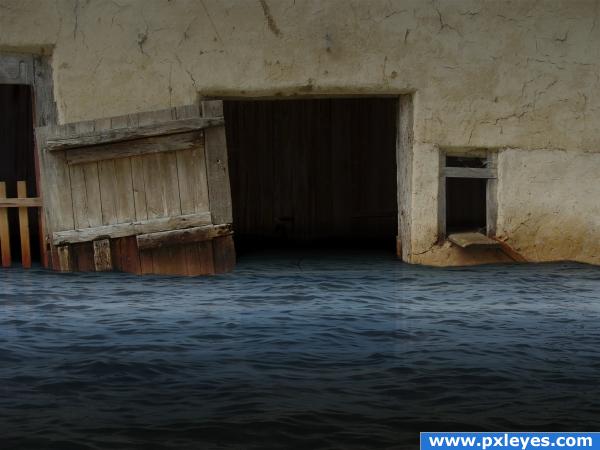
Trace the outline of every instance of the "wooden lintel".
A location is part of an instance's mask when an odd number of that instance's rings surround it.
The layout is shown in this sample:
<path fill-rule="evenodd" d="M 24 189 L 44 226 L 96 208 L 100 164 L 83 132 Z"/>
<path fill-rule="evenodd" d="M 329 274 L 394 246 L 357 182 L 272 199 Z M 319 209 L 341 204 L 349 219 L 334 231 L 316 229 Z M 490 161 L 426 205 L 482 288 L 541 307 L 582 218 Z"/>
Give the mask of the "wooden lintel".
<path fill-rule="evenodd" d="M 109 239 L 93 240 L 94 265 L 96 272 L 111 271 L 112 269 L 112 260 L 110 243 Z"/>
<path fill-rule="evenodd" d="M 30 198 L 0 198 L 0 208 L 19 208 L 38 207 L 42 206 L 42 202 L 40 197 L 34 197 Z"/>
<path fill-rule="evenodd" d="M 55 232 L 53 234 L 53 245 L 60 245 L 93 241 L 98 239 L 111 238 L 116 238 L 176 229 L 181 229 L 207 225 L 211 224 L 211 213 L 208 212 L 183 215 L 125 223 L 88 228 Z"/>
<path fill-rule="evenodd" d="M 202 131 L 194 131 L 192 132 L 161 136 L 150 138 L 145 138 L 115 143 L 81 147 L 72 149 L 66 152 L 66 160 L 69 165 L 80 164 L 111 159 L 116 159 L 142 155 L 183 150 L 194 148 L 203 145 L 203 135 Z"/>
<path fill-rule="evenodd" d="M 497 177 L 494 169 L 488 168 L 477 168 L 455 167 L 445 167 L 444 171 L 444 175 L 449 178 L 476 178 L 493 179 Z"/>
<path fill-rule="evenodd" d="M 220 225 L 210 225 L 177 230 L 174 230 L 138 235 L 137 240 L 138 249 L 144 250 L 169 246 L 199 242 L 210 240 L 214 238 L 231 234 L 232 232 L 230 223 Z"/>
<path fill-rule="evenodd" d="M 48 151 L 56 151 L 128 141 L 145 138 L 189 132 L 222 125 L 224 124 L 223 118 L 188 118 L 190 119 L 172 120 L 157 124 L 136 127 L 109 129 L 85 133 L 76 134 L 64 137 L 53 137 L 47 139 L 45 147 Z"/>

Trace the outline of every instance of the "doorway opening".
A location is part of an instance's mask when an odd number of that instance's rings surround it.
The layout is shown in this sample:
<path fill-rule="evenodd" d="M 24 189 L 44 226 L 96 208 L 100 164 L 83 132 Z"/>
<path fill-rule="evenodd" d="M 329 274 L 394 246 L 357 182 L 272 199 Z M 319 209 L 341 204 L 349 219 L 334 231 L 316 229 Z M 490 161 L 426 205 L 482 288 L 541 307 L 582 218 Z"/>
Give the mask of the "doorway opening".
<path fill-rule="evenodd" d="M 395 251 L 398 228 L 398 206 L 396 150 L 399 101 L 397 97 L 277 100 L 233 100 L 224 102 L 236 249 L 241 253 L 255 249 L 293 247 L 334 248 L 386 248 L 391 252 Z"/>
<path fill-rule="evenodd" d="M 0 84 L 0 183 L 4 183 L 6 198 L 13 199 L 20 197 L 37 197 L 37 182 L 34 146 L 33 119 L 33 102 L 31 85 L 24 85 Z M 4 229 L 4 235 L 9 234 L 10 258 L 14 263 L 27 260 L 22 253 L 21 234 L 29 233 L 30 257 L 32 261 L 40 262 L 39 209 L 35 208 L 22 209 L 22 214 L 26 214 L 27 220 L 19 217 L 21 208 L 13 207 L 3 208 L 4 217 L 8 216 L 8 234 Z M 18 183 L 22 186 L 19 192 Z"/>

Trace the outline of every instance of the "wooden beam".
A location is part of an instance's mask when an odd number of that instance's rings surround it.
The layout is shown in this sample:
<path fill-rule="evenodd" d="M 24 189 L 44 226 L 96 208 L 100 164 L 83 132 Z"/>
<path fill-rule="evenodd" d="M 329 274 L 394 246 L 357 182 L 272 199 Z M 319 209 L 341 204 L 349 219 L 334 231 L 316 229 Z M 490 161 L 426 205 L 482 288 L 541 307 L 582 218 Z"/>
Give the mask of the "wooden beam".
<path fill-rule="evenodd" d="M 203 145 L 203 135 L 202 131 L 192 131 L 194 132 L 181 133 L 150 138 L 145 138 L 122 142 L 83 147 L 70 150 L 66 152 L 66 160 L 69 165 L 81 164 L 103 160 L 125 158 L 135 156 L 165 152 L 170 152 L 195 148 Z"/>
<path fill-rule="evenodd" d="M 96 272 L 111 271 L 112 269 L 112 260 L 110 243 L 110 239 L 93 240 L 94 264 Z"/>
<path fill-rule="evenodd" d="M 477 168 L 455 167 L 445 167 L 444 172 L 445 177 L 452 178 L 477 178 L 492 179 L 496 178 L 496 172 L 494 169 L 486 168 Z"/>
<path fill-rule="evenodd" d="M 204 212 L 195 214 L 183 215 L 118 224 L 56 232 L 53 233 L 53 245 L 60 245 L 92 241 L 105 238 L 116 238 L 142 234 L 201 226 L 211 224 L 211 212 Z"/>
<path fill-rule="evenodd" d="M 31 268 L 31 261 L 30 238 L 29 230 L 28 209 L 25 207 L 19 207 L 19 222 L 20 232 L 21 252 L 22 268 Z M 23 199 L 27 197 L 27 189 L 25 181 L 18 181 L 17 184 L 18 198 Z"/>
<path fill-rule="evenodd" d="M 8 214 L 7 209 L 0 204 L 0 242 L 2 257 L 2 267 L 10 267 L 11 263 L 10 237 L 9 233 Z M 0 198 L 6 198 L 6 186 L 5 182 L 0 182 Z"/>
<path fill-rule="evenodd" d="M 104 144 L 108 144 L 152 137 L 189 132 L 223 125 L 225 121 L 221 118 L 188 118 L 190 119 L 172 120 L 157 124 L 137 127 L 108 129 L 80 134 L 75 134 L 64 137 L 52 137 L 47 139 L 45 148 L 49 151 L 54 151 L 71 149 Z"/>
<path fill-rule="evenodd" d="M 168 246 L 200 242 L 210 240 L 216 237 L 232 234 L 231 225 L 227 224 L 223 224 L 214 226 L 210 225 L 179 230 L 174 230 L 138 235 L 137 240 L 138 249 L 143 250 Z"/>
<path fill-rule="evenodd" d="M 24 198 L 9 198 L 11 199 L 4 198 L 5 194 L 0 193 L 0 208 L 21 208 L 38 207 L 42 206 L 42 202 L 40 197 Z"/>

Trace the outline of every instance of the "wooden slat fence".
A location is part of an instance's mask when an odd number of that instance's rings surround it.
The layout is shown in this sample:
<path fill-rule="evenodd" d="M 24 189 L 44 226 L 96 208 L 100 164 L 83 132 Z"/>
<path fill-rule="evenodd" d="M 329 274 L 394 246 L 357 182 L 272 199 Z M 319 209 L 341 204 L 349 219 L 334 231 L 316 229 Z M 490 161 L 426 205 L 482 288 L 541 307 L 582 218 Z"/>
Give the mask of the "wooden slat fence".
<path fill-rule="evenodd" d="M 27 198 L 27 186 L 25 181 L 17 181 L 17 198 L 7 198 L 6 193 L 6 182 L 0 182 L 0 247 L 2 263 L 2 267 L 11 267 L 12 261 L 10 242 L 10 234 L 8 218 L 8 208 L 18 208 L 19 218 L 19 228 L 21 247 L 21 258 L 23 268 L 31 268 L 31 263 L 30 232 L 29 227 L 28 212 L 28 208 L 41 207 L 41 200 L 39 197 Z"/>

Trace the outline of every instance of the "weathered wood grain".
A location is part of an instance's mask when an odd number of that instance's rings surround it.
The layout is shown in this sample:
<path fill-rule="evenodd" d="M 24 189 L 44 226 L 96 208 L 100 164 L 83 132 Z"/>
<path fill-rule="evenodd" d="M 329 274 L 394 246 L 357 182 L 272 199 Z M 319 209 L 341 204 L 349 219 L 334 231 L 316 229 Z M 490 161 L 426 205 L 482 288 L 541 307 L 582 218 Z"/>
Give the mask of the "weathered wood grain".
<path fill-rule="evenodd" d="M 84 243 L 75 244 L 71 245 L 71 251 L 73 258 L 73 264 L 74 270 L 81 272 L 94 272 L 95 270 L 94 257 L 93 246 L 92 242 L 88 242 Z"/>
<path fill-rule="evenodd" d="M 111 248 L 113 264 L 113 269 L 125 272 L 137 274 L 141 274 L 140 258 L 135 237 L 133 236 L 130 236 L 111 240 Z"/>
<path fill-rule="evenodd" d="M 202 146 L 195 147 L 195 148 L 176 152 L 181 210 L 182 214 L 196 213 L 209 210 L 209 202 L 207 174 L 204 150 Z"/>
<path fill-rule="evenodd" d="M 0 242 L 2 257 L 2 267 L 10 267 L 11 263 L 11 257 L 10 240 L 8 218 L 8 212 L 6 208 L 0 206 Z M 0 198 L 6 198 L 6 182 L 0 182 Z"/>
<path fill-rule="evenodd" d="M 211 242 L 213 246 L 214 266 L 215 273 L 225 273 L 230 272 L 234 269 L 236 260 L 235 248 L 233 238 L 230 234 L 226 236 L 218 237 L 209 242 Z"/>
<path fill-rule="evenodd" d="M 185 246 L 186 252 L 187 274 L 188 276 L 210 275 L 215 273 L 214 265 L 213 246 L 212 241 L 205 241 L 195 244 L 187 245 Z"/>
<path fill-rule="evenodd" d="M 146 198 L 146 190 L 144 176 L 144 172 L 143 159 L 140 157 L 131 157 L 132 179 L 132 184 L 134 201 L 135 215 L 136 220 L 146 220 L 148 216 Z"/>
<path fill-rule="evenodd" d="M 72 149 L 66 152 L 66 160 L 69 165 L 76 165 L 96 161 L 126 158 L 149 154 L 169 152 L 193 148 L 202 145 L 202 140 L 203 134 L 200 130 L 186 133 L 133 140 L 129 141 L 98 145 Z"/>
<path fill-rule="evenodd" d="M 462 233 L 455 233 L 448 235 L 448 240 L 457 245 L 463 248 L 476 247 L 499 247 L 499 243 L 495 240 L 488 237 L 483 234 L 475 232 L 464 232 Z"/>
<path fill-rule="evenodd" d="M 145 234 L 137 236 L 137 244 L 139 249 L 144 250 L 154 248 L 199 242 L 209 240 L 221 236 L 227 235 L 232 233 L 232 229 L 230 224 L 224 224 L 222 225 L 210 225 L 198 227 L 194 227 L 180 230 L 174 230 Z"/>
<path fill-rule="evenodd" d="M 205 147 L 210 208 L 215 224 L 232 223 L 232 212 L 231 193 L 229 176 L 227 148 L 225 130 L 225 126 L 205 130 Z"/>
<path fill-rule="evenodd" d="M 29 226 L 28 209 L 22 206 L 19 210 L 19 225 L 21 249 L 22 268 L 31 268 L 31 256 L 30 239 Z M 23 199 L 27 197 L 27 187 L 25 181 L 17 181 L 17 194 L 19 198 Z"/>
<path fill-rule="evenodd" d="M 208 225 L 212 223 L 211 214 L 210 212 L 151 219 L 140 221 L 88 228 L 63 231 L 53 233 L 53 245 L 60 245 L 74 243 L 91 241 L 103 238 L 116 238 L 129 236 L 178 229 Z"/>
<path fill-rule="evenodd" d="M 39 207 L 43 204 L 40 197 L 23 198 L 19 199 L 20 198 L 14 198 L 8 199 L 0 197 L 0 208 L 20 208 Z"/>
<path fill-rule="evenodd" d="M 33 75 L 34 73 L 33 85 L 35 97 L 35 114 L 36 126 L 46 126 L 58 123 L 58 116 L 56 104 L 54 97 L 52 67 L 49 56 L 37 55 L 33 57 Z"/>
<path fill-rule="evenodd" d="M 131 161 L 128 159 L 119 159 L 114 161 L 114 182 L 116 190 L 116 209 L 117 223 L 129 222 L 136 220 L 134 198 L 133 192 L 132 171 Z"/>
<path fill-rule="evenodd" d="M 51 152 L 97 145 L 122 142 L 145 138 L 189 132 L 221 126 L 225 123 L 222 118 L 187 118 L 189 119 L 171 120 L 165 122 L 148 125 L 144 125 L 137 127 L 102 130 L 85 133 L 73 133 L 68 136 L 60 137 L 53 137 L 49 138 L 46 145 L 46 149 Z"/>
<path fill-rule="evenodd" d="M 113 267 L 112 264 L 112 260 L 110 243 L 109 239 L 93 240 L 94 264 L 96 272 L 111 271 Z"/>
<path fill-rule="evenodd" d="M 57 250 L 57 256 L 58 262 L 57 269 L 62 272 L 71 272 L 73 267 L 71 254 L 69 245 L 63 245 L 57 247 L 56 252 Z"/>

